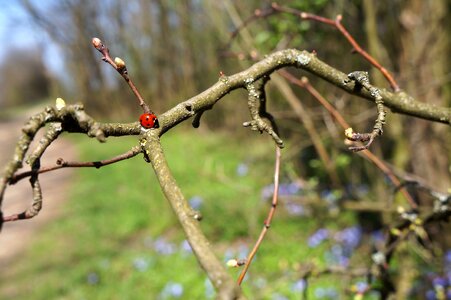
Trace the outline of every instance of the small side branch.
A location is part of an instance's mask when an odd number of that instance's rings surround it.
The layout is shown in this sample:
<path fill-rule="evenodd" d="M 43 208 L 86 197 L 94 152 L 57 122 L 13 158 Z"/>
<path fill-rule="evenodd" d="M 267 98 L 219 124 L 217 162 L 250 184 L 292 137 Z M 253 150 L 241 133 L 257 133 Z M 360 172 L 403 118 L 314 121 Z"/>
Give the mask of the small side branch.
<path fill-rule="evenodd" d="M 108 47 L 98 38 L 93 38 L 92 41 L 94 48 L 98 50 L 103 55 L 102 60 L 106 62 L 112 66 L 124 79 L 127 83 L 136 97 L 140 106 L 143 110 L 144 113 L 152 113 L 149 107 L 130 78 L 125 63 L 121 58 L 117 57 L 113 60 L 110 55 Z"/>
<path fill-rule="evenodd" d="M 62 132 L 62 128 L 61 123 L 57 122 L 58 123 L 52 123 L 49 127 L 49 128 L 46 132 L 43 137 L 38 144 L 38 145 L 30 155 L 27 160 L 27 164 L 33 165 L 36 160 L 40 158 L 53 141 L 55 141 Z"/>
<path fill-rule="evenodd" d="M 274 175 L 274 186 L 273 197 L 270 210 L 266 219 L 264 222 L 264 226 L 257 241 L 245 262 L 244 267 L 238 279 L 238 284 L 241 285 L 253 259 L 259 248 L 265 236 L 271 225 L 271 222 L 275 213 L 278 202 L 279 181 L 280 169 L 281 152 L 280 147 L 276 147 L 276 157 Z"/>
<path fill-rule="evenodd" d="M 269 79 L 269 76 L 265 76 L 260 79 L 254 82 L 247 83 L 245 87 L 248 92 L 248 105 L 252 121 L 247 122 L 243 123 L 243 127 L 251 127 L 251 130 L 258 131 L 261 133 L 264 131 L 268 133 L 272 137 L 276 144 L 280 148 L 284 147 L 283 141 L 279 137 L 277 131 L 277 127 L 274 119 L 272 115 L 266 111 L 266 94 L 264 89 L 266 84 Z M 262 118 L 266 118 L 270 123 L 265 122 Z"/>
<path fill-rule="evenodd" d="M 377 118 L 375 124 L 371 133 L 359 133 L 353 132 L 352 128 L 348 128 L 345 132 L 346 138 L 352 141 L 367 142 L 364 146 L 355 146 L 348 148 L 352 151 L 356 152 L 368 149 L 376 137 L 382 135 L 383 131 L 383 126 L 385 123 L 385 117 L 386 113 L 384 109 L 384 102 L 379 90 L 371 85 L 369 82 L 368 73 L 361 71 L 356 71 L 347 75 L 349 79 L 345 82 L 355 81 L 355 89 L 365 88 L 370 94 L 373 98 L 376 104 L 377 112 Z"/>
<path fill-rule="evenodd" d="M 56 161 L 56 165 L 50 166 L 42 167 L 38 170 L 38 174 L 46 173 L 52 171 L 64 168 L 73 168 L 90 167 L 99 168 L 124 160 L 134 157 L 141 152 L 140 147 L 136 146 L 130 150 L 125 153 L 119 155 L 109 159 L 97 161 L 86 162 L 66 161 L 62 158 L 60 158 Z M 33 171 L 25 171 L 14 175 L 9 182 L 9 184 L 14 184 L 22 179 L 32 175 Z"/>

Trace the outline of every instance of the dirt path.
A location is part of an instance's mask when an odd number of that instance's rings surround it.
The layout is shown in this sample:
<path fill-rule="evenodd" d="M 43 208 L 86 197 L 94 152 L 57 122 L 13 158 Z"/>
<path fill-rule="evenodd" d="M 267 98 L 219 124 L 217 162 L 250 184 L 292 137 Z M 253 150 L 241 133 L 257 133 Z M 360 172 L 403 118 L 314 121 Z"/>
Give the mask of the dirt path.
<path fill-rule="evenodd" d="M 38 238 L 38 234 L 43 225 L 53 220 L 58 214 L 64 204 L 73 171 L 69 169 L 64 169 L 40 175 L 40 179 L 43 196 L 43 208 L 38 216 L 30 220 L 5 223 L 0 234 L 0 273 L 8 268 L 6 267 L 19 257 L 33 239 Z M 17 141 L 22 126 L 27 118 L 33 114 L 32 112 L 26 114 L 25 118 L 19 118 L 5 122 L 0 122 L 0 172 L 3 172 L 4 165 L 12 158 L 15 145 Z M 31 189 L 28 180 L 24 179 L 15 185 L 8 187 L 3 201 L 2 210 L 5 215 L 24 211 L 31 204 Z M 75 159 L 75 151 L 74 147 L 71 143 L 64 139 L 59 138 L 47 150 L 41 160 L 42 166 L 55 164 L 57 158 L 62 157 L 69 160 Z M 23 169 L 29 169 L 27 165 Z M 34 143 L 39 139 L 36 137 Z"/>

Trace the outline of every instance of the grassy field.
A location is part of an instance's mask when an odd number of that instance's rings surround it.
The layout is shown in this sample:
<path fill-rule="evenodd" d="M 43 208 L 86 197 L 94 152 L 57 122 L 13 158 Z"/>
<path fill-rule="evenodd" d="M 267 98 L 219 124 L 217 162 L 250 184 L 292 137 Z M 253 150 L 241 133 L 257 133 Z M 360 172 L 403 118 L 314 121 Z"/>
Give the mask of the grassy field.
<path fill-rule="evenodd" d="M 145 163 L 141 156 L 99 169 L 81 169 L 73 179 L 73 188 L 64 197 L 70 197 L 60 217 L 49 224 L 25 254 L 7 270 L 0 271 L 0 299 L 214 299 L 213 288 L 194 258 L 168 203 L 164 199 L 150 165 Z M 225 261 L 233 257 L 244 258 L 260 230 L 270 202 L 261 195 L 271 185 L 273 174 L 273 145 L 265 135 L 250 135 L 238 141 L 224 134 L 177 129 L 165 135 L 162 142 L 171 168 L 181 188 L 191 205 L 203 213 L 202 227 L 213 242 L 218 256 Z M 341 214 L 341 218 L 327 219 L 309 218 L 282 202 L 268 234 L 243 285 L 244 290 L 250 299 L 300 299 L 306 283 L 298 276 L 301 265 L 307 262 L 325 265 L 330 263 L 327 254 L 332 244 L 327 241 L 308 246 L 309 240 L 319 227 L 334 233 L 354 224 L 353 215 Z M 83 137 L 72 138 L 80 152 L 81 160 L 96 160 L 108 158 L 126 151 L 138 142 L 136 137 L 109 140 L 105 145 Z M 343 284 L 331 277 L 325 276 L 310 282 L 308 292 L 314 299 L 333 299 L 341 292 L 336 288 Z M 229 269 L 235 278 L 239 275 L 239 269 Z M 288 178 L 283 171 L 282 183 L 289 184 Z"/>

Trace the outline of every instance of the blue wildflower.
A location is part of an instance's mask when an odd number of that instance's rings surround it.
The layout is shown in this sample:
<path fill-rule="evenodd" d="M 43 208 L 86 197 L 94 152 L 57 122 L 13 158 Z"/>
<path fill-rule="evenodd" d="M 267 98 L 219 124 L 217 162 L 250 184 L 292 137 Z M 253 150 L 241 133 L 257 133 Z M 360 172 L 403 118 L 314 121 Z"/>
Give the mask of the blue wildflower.
<path fill-rule="evenodd" d="M 291 289 L 292 292 L 299 293 L 303 292 L 307 286 L 307 281 L 306 283 L 305 279 L 300 279 L 292 284 Z"/>
<path fill-rule="evenodd" d="M 305 210 L 304 205 L 293 202 L 288 202 L 285 204 L 285 208 L 290 215 L 296 216 L 300 216 L 305 215 Z"/>
<path fill-rule="evenodd" d="M 174 253 L 176 249 L 175 245 L 166 241 L 165 238 L 161 237 L 160 237 L 153 243 L 153 247 L 155 251 L 161 254 L 165 255 L 169 255 Z"/>
<path fill-rule="evenodd" d="M 100 279 L 99 275 L 95 272 L 90 272 L 87 276 L 87 283 L 91 285 L 95 285 L 99 283 Z"/>
<path fill-rule="evenodd" d="M 192 196 L 188 201 L 190 205 L 193 209 L 198 210 L 200 209 L 203 203 L 203 198 L 200 196 Z"/>
<path fill-rule="evenodd" d="M 183 294 L 184 290 L 182 285 L 179 283 L 170 281 L 170 282 L 167 283 L 160 294 L 160 295 L 163 299 L 174 298 L 180 298 Z"/>
<path fill-rule="evenodd" d="M 133 265 L 135 269 L 141 272 L 143 272 L 147 270 L 149 268 L 150 264 L 149 260 L 143 257 L 138 257 L 133 260 Z"/>
<path fill-rule="evenodd" d="M 247 175 L 249 170 L 249 169 L 248 165 L 244 163 L 240 163 L 237 167 L 236 172 L 239 177 L 243 177 Z"/>
<path fill-rule="evenodd" d="M 309 237 L 308 241 L 308 245 L 310 248 L 314 248 L 316 247 L 329 237 L 329 231 L 326 229 L 322 228 L 318 230 L 315 233 Z"/>

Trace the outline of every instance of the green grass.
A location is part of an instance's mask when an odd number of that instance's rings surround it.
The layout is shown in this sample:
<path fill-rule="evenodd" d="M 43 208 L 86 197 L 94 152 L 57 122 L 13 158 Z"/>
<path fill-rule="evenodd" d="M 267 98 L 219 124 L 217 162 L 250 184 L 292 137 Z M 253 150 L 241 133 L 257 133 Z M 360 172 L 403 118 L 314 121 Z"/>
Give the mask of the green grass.
<path fill-rule="evenodd" d="M 181 299 L 205 299 L 209 289 L 206 277 L 199 267 L 193 255 L 181 247 L 184 237 L 168 203 L 164 199 L 150 165 L 145 163 L 141 156 L 99 169 L 81 169 L 75 174 L 72 189 L 60 197 L 69 197 L 61 216 L 47 225 L 26 253 L 5 272 L 0 272 L 0 299 L 172 299 L 165 290 L 184 288 Z M 236 257 L 240 251 L 245 253 L 255 240 L 270 204 L 261 200 L 261 188 L 273 181 L 273 146 L 267 137 L 251 135 L 245 139 L 237 140 L 221 133 L 201 133 L 177 129 L 165 135 L 162 141 L 170 167 L 187 199 L 198 196 L 203 200 L 200 210 L 204 217 L 201 225 L 214 244 L 219 258 Z M 251 267 L 248 280 L 242 286 L 250 299 L 270 299 L 275 292 L 293 299 L 300 299 L 292 290 L 292 285 L 298 278 L 301 263 L 315 261 L 320 265 L 324 265 L 323 253 L 328 247 L 327 243 L 315 249 L 306 247 L 306 240 L 319 225 L 314 219 L 289 216 L 281 207 L 277 213 L 270 231 Z M 79 149 L 81 160 L 96 160 L 108 158 L 124 152 L 137 143 L 137 137 L 111 139 L 105 145 L 81 137 L 72 139 Z M 337 280 L 326 276 L 313 281 L 308 293 L 312 294 L 315 286 L 337 286 Z M 244 176 L 237 175 L 237 166 L 244 162 L 250 169 Z M 353 215 L 343 214 L 340 220 L 348 225 L 354 222 Z M 232 276 L 238 277 L 239 269 L 230 269 Z M 328 221 L 331 229 L 340 227 Z"/>

